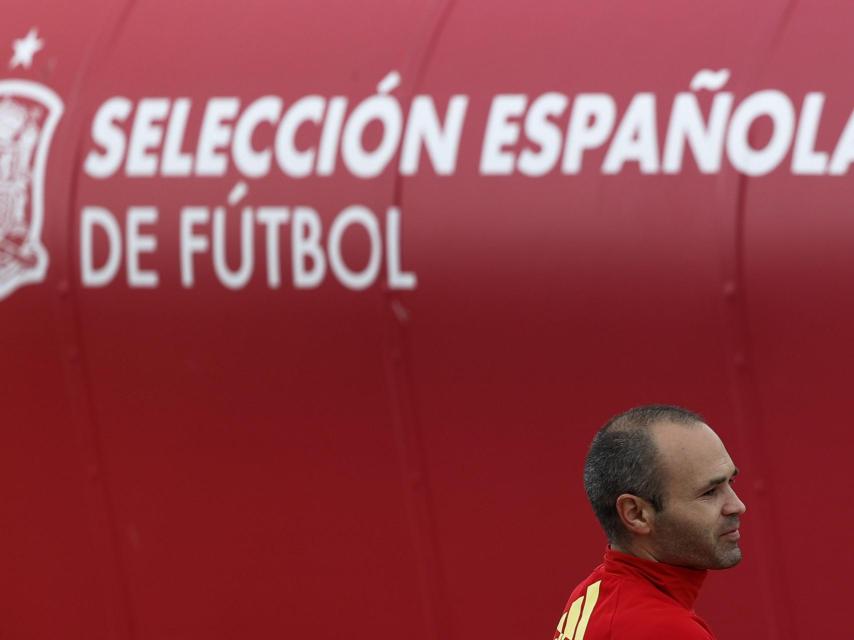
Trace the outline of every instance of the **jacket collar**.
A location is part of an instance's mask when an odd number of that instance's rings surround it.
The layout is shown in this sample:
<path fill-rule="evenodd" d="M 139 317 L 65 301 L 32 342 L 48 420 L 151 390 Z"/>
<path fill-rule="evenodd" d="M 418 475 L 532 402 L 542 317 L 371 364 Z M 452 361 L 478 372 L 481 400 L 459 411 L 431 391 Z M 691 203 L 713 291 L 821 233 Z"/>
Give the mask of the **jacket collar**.
<path fill-rule="evenodd" d="M 682 567 L 648 560 L 613 550 L 609 546 L 604 557 L 604 568 L 606 572 L 639 577 L 650 583 L 659 590 L 671 597 L 686 609 L 692 610 L 708 571 Z"/>

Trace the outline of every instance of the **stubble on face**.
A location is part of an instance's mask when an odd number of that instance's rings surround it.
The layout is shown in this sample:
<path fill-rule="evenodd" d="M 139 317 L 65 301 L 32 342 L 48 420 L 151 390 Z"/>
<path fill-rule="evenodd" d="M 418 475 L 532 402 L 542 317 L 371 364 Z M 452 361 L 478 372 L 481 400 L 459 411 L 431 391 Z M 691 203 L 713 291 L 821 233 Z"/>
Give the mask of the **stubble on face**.
<path fill-rule="evenodd" d="M 665 496 L 663 510 L 655 514 L 655 529 L 653 539 L 656 559 L 671 564 L 699 569 L 722 569 L 734 566 L 740 562 L 742 554 L 738 544 L 738 534 L 726 535 L 739 526 L 739 519 L 744 507 L 729 484 L 737 471 L 720 439 L 707 425 L 699 423 L 691 426 L 669 424 L 657 425 L 653 431 L 665 480 Z M 711 480 L 722 480 L 716 485 L 709 485 L 713 489 L 709 495 L 702 495 Z"/>
<path fill-rule="evenodd" d="M 721 526 L 714 529 L 707 527 L 668 511 L 665 505 L 665 509 L 656 515 L 656 536 L 659 542 L 658 549 L 660 561 L 675 565 L 698 569 L 726 569 L 736 565 L 742 560 L 742 552 L 737 541 L 722 536 L 726 532 L 739 527 L 738 518 L 725 520 Z"/>

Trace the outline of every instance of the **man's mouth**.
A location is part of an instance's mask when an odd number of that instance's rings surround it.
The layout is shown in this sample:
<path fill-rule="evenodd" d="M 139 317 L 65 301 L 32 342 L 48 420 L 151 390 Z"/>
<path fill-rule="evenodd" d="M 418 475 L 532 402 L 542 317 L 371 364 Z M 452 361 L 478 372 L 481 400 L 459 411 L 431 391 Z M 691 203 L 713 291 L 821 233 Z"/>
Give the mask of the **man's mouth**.
<path fill-rule="evenodd" d="M 722 533 L 720 537 L 730 540 L 734 541 L 740 539 L 740 533 L 737 527 L 726 531 Z"/>

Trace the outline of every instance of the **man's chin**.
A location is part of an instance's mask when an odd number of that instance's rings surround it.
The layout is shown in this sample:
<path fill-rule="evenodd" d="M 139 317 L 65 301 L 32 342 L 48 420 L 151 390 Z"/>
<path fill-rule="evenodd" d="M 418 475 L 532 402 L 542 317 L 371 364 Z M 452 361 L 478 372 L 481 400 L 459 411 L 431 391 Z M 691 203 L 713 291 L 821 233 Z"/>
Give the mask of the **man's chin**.
<path fill-rule="evenodd" d="M 726 569 L 734 567 L 742 561 L 742 553 L 739 547 L 736 548 L 718 557 L 718 563 L 712 569 Z"/>

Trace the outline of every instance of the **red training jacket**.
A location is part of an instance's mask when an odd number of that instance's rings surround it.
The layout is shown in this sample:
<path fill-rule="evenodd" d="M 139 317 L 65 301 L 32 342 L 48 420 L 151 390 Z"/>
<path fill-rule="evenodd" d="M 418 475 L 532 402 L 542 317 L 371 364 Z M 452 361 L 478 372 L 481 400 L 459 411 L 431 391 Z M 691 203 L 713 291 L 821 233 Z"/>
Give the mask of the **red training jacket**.
<path fill-rule="evenodd" d="M 708 571 L 690 569 L 647 560 L 608 549 L 601 564 L 573 590 L 552 640 L 715 640 L 711 630 L 693 609 L 700 588 Z"/>

